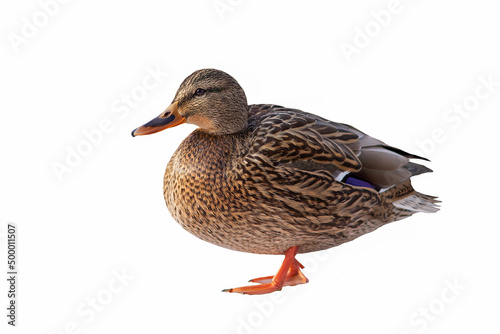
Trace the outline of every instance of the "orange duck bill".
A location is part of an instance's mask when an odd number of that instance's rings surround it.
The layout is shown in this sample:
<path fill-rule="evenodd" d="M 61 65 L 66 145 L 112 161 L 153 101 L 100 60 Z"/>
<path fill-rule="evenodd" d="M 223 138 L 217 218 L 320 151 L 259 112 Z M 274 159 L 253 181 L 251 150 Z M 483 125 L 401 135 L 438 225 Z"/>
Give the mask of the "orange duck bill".
<path fill-rule="evenodd" d="M 147 123 L 143 125 L 132 131 L 132 136 L 135 137 L 135 136 L 152 134 L 163 130 L 169 128 L 173 127 L 186 122 L 186 119 L 178 113 L 178 104 L 176 100 L 161 114 Z"/>
<path fill-rule="evenodd" d="M 285 253 L 285 258 L 281 266 L 276 275 L 258 278 L 248 281 L 254 283 L 259 283 L 259 285 L 254 285 L 222 290 L 224 292 L 228 292 L 254 295 L 270 293 L 281 290 L 283 286 L 292 286 L 307 283 L 308 279 L 303 274 L 300 270 L 305 267 L 294 258 L 298 250 L 298 246 L 295 246 L 288 249 Z"/>

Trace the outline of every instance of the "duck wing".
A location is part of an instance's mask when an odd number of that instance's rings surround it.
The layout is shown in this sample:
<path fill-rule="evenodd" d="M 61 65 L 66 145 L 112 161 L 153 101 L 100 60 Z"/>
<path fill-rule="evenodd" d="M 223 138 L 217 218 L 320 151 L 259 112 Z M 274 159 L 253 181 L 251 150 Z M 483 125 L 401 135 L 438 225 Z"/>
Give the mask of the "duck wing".
<path fill-rule="evenodd" d="M 425 159 L 388 145 L 381 141 L 369 136 L 353 127 L 345 124 L 336 123 L 316 115 L 297 110 L 274 105 L 252 105 L 249 110 L 250 138 L 250 144 L 247 156 L 277 167 L 286 167 L 304 171 L 326 171 L 338 181 L 355 186 L 375 189 L 379 191 L 395 186 L 407 180 L 412 176 L 431 171 L 427 167 L 411 162 L 411 158 Z"/>

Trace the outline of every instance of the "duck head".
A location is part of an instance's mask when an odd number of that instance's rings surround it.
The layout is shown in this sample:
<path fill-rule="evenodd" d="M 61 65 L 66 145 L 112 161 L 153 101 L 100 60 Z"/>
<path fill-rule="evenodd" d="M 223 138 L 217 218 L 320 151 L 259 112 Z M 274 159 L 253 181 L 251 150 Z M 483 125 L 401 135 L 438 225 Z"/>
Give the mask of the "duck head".
<path fill-rule="evenodd" d="M 152 134 L 183 123 L 196 124 L 201 130 L 211 134 L 218 135 L 229 134 L 239 132 L 247 128 L 248 122 L 248 106 L 244 91 L 235 79 L 223 71 L 212 69 L 203 69 L 194 72 L 182 82 L 170 106 L 156 118 L 132 131 L 132 136 Z"/>

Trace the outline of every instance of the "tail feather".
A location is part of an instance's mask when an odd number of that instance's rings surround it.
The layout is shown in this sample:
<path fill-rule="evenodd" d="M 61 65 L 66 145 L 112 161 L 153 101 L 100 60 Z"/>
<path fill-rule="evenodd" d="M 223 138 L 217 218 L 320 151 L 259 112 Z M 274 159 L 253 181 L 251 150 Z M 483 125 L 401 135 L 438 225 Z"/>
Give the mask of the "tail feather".
<path fill-rule="evenodd" d="M 423 194 L 415 191 L 414 194 L 404 197 L 392 203 L 396 208 L 413 212 L 419 212 L 434 213 L 440 210 L 438 204 L 440 201 L 436 200 L 436 197 Z"/>
<path fill-rule="evenodd" d="M 437 197 L 423 194 L 414 190 L 409 179 L 407 181 L 387 190 L 383 195 L 386 199 L 390 201 L 393 205 L 401 214 L 406 216 L 418 212 L 422 212 L 433 213 L 439 211 L 439 207 Z"/>

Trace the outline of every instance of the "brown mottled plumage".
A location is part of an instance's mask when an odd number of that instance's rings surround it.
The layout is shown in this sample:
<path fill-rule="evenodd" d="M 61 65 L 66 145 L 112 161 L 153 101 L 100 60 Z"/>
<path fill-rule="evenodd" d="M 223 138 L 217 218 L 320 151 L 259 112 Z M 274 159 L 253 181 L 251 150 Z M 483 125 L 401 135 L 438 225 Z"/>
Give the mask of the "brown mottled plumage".
<path fill-rule="evenodd" d="M 303 111 L 265 104 L 248 106 L 243 90 L 233 78 L 224 72 L 212 69 L 195 71 L 182 83 L 171 105 L 162 115 L 134 131 L 133 135 L 150 134 L 186 121 L 201 127 L 189 135 L 181 144 L 168 163 L 164 178 L 164 195 L 167 206 L 175 220 L 188 231 L 201 239 L 220 246 L 239 251 L 267 254 L 286 254 L 291 249 L 299 253 L 318 251 L 339 245 L 372 231 L 383 225 L 409 216 L 416 212 L 437 212 L 436 198 L 416 192 L 411 185 L 409 177 L 431 171 L 424 166 L 410 162 L 410 158 L 419 158 L 375 139 L 348 125 L 336 123 Z M 293 281 L 300 272 L 300 264 L 294 259 L 291 266 L 283 269 L 281 285 L 272 291 L 278 290 L 283 286 L 305 283 L 308 279 Z M 272 290 L 259 292 L 244 287 L 227 291 L 247 293 L 266 293 Z M 280 285 L 269 278 L 253 280 L 264 285 Z"/>

